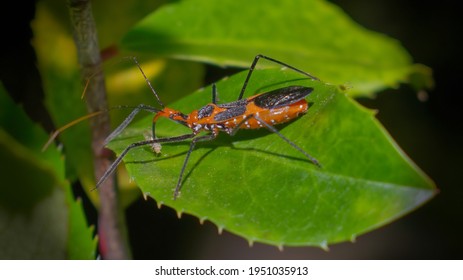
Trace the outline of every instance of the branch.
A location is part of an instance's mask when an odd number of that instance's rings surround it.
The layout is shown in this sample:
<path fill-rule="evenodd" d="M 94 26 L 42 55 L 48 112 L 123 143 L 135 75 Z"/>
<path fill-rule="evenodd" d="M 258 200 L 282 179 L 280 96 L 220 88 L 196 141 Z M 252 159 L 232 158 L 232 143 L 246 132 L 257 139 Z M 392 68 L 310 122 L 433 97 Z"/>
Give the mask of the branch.
<path fill-rule="evenodd" d="M 101 68 L 101 61 L 95 24 L 93 18 L 90 0 L 69 0 L 70 11 L 70 15 L 74 36 L 75 43 L 77 47 L 79 62 L 82 68 L 82 74 L 83 78 L 93 76 L 89 82 L 86 93 L 87 101 L 87 108 L 89 113 L 107 109 L 107 105 L 106 92 L 104 84 L 104 78 Z M 99 211 L 99 223 L 98 232 L 100 240 L 100 251 L 104 259 L 126 259 L 130 258 L 130 254 L 125 234 L 125 225 L 122 211 L 119 206 L 117 191 L 115 186 L 113 177 L 109 177 L 99 188 L 100 199 L 101 205 Z M 94 171 L 96 178 L 100 178 L 104 173 L 110 164 L 110 154 L 104 149 L 103 144 L 105 137 L 109 134 L 110 130 L 109 114 L 105 111 L 99 118 L 95 118 L 91 123 L 92 137 L 92 147 L 94 158 Z"/>

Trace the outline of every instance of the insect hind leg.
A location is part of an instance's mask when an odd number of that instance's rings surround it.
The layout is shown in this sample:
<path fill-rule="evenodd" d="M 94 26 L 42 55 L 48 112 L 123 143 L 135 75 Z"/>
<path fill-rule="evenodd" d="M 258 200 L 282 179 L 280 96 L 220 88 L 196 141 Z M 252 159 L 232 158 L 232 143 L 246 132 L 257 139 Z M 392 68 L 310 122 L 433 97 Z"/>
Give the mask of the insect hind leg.
<path fill-rule="evenodd" d="M 238 100 L 242 99 L 246 88 L 251 76 L 254 71 L 259 59 L 265 59 L 272 62 L 288 68 L 299 73 L 304 75 L 314 80 L 319 80 L 318 78 L 306 72 L 299 69 L 288 64 L 270 57 L 260 54 L 258 54 L 254 59 L 250 67 L 246 78 L 242 88 L 239 95 Z"/>
<path fill-rule="evenodd" d="M 266 122 L 258 116 L 256 115 L 250 114 L 252 115 L 249 115 L 240 122 L 229 134 L 232 136 L 234 136 L 245 122 L 252 118 L 256 119 L 256 120 L 268 129 L 268 130 L 277 135 L 283 140 L 293 147 L 294 148 L 306 156 L 310 161 L 312 163 L 318 167 L 320 168 L 322 167 L 318 160 L 309 154 L 296 144 L 290 140 L 282 134 L 274 127 Z"/>

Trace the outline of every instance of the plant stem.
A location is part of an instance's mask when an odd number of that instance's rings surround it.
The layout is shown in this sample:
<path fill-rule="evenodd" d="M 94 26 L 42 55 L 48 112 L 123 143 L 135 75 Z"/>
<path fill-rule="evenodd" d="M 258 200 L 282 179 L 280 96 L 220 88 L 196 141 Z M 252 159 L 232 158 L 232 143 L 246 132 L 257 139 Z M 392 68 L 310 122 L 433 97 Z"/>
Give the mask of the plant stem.
<path fill-rule="evenodd" d="M 73 30 L 75 43 L 77 47 L 79 62 L 82 68 L 82 74 L 83 78 L 92 76 L 87 88 L 86 95 L 88 112 L 91 113 L 107 109 L 107 105 L 106 92 L 104 84 L 104 78 L 101 68 L 101 60 L 97 36 L 96 27 L 93 18 L 90 0 L 69 0 L 71 22 Z M 101 205 L 99 211 L 99 222 L 98 231 L 100 242 L 100 251 L 104 259 L 126 259 L 131 258 L 125 233 L 125 222 L 121 208 L 119 206 L 117 191 L 113 177 L 109 177 L 99 188 L 100 199 Z M 110 130 L 109 114 L 105 111 L 100 117 L 95 119 L 91 122 L 92 138 L 92 147 L 94 158 L 94 171 L 96 178 L 100 178 L 104 173 L 110 164 L 110 153 L 104 149 L 103 144 L 105 137 L 109 134 Z"/>

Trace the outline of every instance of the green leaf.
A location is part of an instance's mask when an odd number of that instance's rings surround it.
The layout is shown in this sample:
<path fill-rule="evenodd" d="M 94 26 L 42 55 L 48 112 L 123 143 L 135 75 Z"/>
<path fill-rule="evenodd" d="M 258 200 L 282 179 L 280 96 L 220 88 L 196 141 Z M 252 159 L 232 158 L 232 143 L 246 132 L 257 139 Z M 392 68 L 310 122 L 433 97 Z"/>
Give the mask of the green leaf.
<path fill-rule="evenodd" d="M 126 34 L 121 43 L 122 47 L 135 51 L 148 52 L 152 54 L 213 63 L 221 65 L 248 67 L 255 55 L 261 53 L 288 63 L 313 74 L 323 80 L 338 84 L 348 83 L 353 87 L 349 95 L 370 95 L 375 92 L 388 87 L 397 87 L 400 82 L 422 81 L 417 87 L 427 86 L 432 83 L 430 70 L 422 71 L 425 66 L 413 65 L 411 57 L 399 42 L 384 35 L 368 30 L 357 24 L 338 7 L 326 1 L 305 0 L 287 1 L 272 0 L 264 1 L 230 0 L 217 1 L 199 0 L 188 0 L 169 5 L 165 5 L 145 18 Z"/>
<path fill-rule="evenodd" d="M 47 138 L 46 133 L 36 124 L 31 121 L 22 109 L 15 104 L 6 93 L 1 83 L 0 85 L 0 125 L 2 148 L 2 160 L 5 164 L 1 167 L 3 185 L 0 189 L 0 203 L 10 209 L 27 209 L 53 192 L 53 185 L 63 181 L 64 177 L 57 174 L 64 174 L 64 168 L 59 152 L 55 149 L 50 149 L 42 153 L 41 149 Z M 31 174 L 26 177 L 25 174 Z M 11 186 L 7 187 L 9 183 Z"/>
<path fill-rule="evenodd" d="M 70 223 L 69 228 L 69 237 L 67 247 L 68 259 L 79 260 L 90 260 L 96 258 L 96 252 L 98 237 L 94 237 L 94 226 L 87 226 L 87 221 L 83 209 L 82 203 L 80 199 L 75 200 L 73 196 L 70 188 L 67 188 L 67 200 L 69 207 L 69 219 Z"/>
<path fill-rule="evenodd" d="M 291 85 L 311 86 L 315 90 L 307 97 L 311 106 L 306 114 L 294 121 L 277 127 L 282 134 L 320 161 L 322 168 L 315 167 L 301 153 L 267 130 L 241 130 L 233 138 L 223 133 L 214 141 L 198 143 L 190 158 L 183 179 L 181 196 L 174 202 L 172 195 L 190 142 L 162 145 L 162 155 L 156 157 L 149 147 L 141 147 L 131 150 L 124 160 L 129 173 L 140 187 L 145 195 L 150 195 L 160 204 L 166 204 L 181 213 L 185 212 L 196 216 L 201 220 L 210 220 L 220 229 L 225 229 L 243 237 L 252 242 L 257 241 L 270 244 L 294 246 L 311 245 L 324 247 L 328 244 L 354 239 L 358 235 L 383 225 L 411 211 L 432 197 L 435 192 L 434 184 L 413 164 L 394 142 L 374 117 L 373 111 L 365 109 L 349 98 L 335 86 L 311 80 L 289 70 L 266 69 L 254 71 L 245 96 Z M 145 132 L 150 130 L 152 119 L 148 117 L 130 126 L 108 146 L 118 154 L 131 143 L 143 140 Z M 211 88 L 207 87 L 190 95 L 170 106 L 187 114 L 211 101 Z M 245 78 L 244 72 L 217 83 L 220 103 L 235 101 Z M 160 119 L 156 128 L 159 137 L 177 136 L 190 131 L 182 126 L 168 120 Z"/>
<path fill-rule="evenodd" d="M 77 256 L 69 253 L 76 249 L 91 252 L 95 253 L 96 245 L 88 246 L 93 238 L 93 231 L 89 230 L 84 219 L 83 209 L 78 205 L 73 205 L 74 201 L 69 184 L 64 177 L 64 164 L 61 154 L 54 146 L 42 153 L 41 149 L 48 137 L 44 131 L 36 124 L 31 121 L 26 115 L 6 94 L 1 84 L 0 86 L 0 157 L 4 163 L 0 169 L 0 177 L 2 181 L 0 188 L 0 259 L 53 259 L 76 258 Z M 79 239 L 69 237 L 70 232 L 80 235 Z"/>

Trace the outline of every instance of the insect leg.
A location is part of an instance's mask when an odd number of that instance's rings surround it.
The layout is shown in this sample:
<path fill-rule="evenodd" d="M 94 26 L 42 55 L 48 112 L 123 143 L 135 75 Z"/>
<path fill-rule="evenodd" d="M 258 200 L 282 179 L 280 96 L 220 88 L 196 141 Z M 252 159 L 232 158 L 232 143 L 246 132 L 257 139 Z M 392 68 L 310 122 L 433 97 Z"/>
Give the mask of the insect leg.
<path fill-rule="evenodd" d="M 110 166 L 99 180 L 96 185 L 92 190 L 96 189 L 115 171 L 117 167 L 125 156 L 131 149 L 142 146 L 155 144 L 156 143 L 167 143 L 180 142 L 194 137 L 196 134 L 186 134 L 180 136 L 164 138 L 146 140 L 130 144 L 129 146 L 125 148 L 122 152 Z"/>
<path fill-rule="evenodd" d="M 217 104 L 217 90 L 216 85 L 214 82 L 212 85 L 212 102 L 213 104 Z"/>
<path fill-rule="evenodd" d="M 250 114 L 252 115 L 249 115 L 245 118 L 231 131 L 230 135 L 232 136 L 236 134 L 239 129 L 240 129 L 242 124 L 249 120 L 249 119 L 254 118 L 259 122 L 264 125 L 267 129 L 279 136 L 282 139 L 289 144 L 294 148 L 299 151 L 303 154 L 316 166 L 321 168 L 321 166 L 317 159 L 316 159 L 310 155 L 296 144 L 287 138 L 282 134 L 274 127 L 263 120 L 258 116 L 254 115 Z"/>
<path fill-rule="evenodd" d="M 291 69 L 308 77 L 314 80 L 319 80 L 318 78 L 306 72 L 280 61 L 264 55 L 260 54 L 258 54 L 255 58 L 250 67 L 246 78 L 240 93 L 238 100 L 242 99 L 246 88 L 252 74 L 259 59 L 262 58 Z"/>
<path fill-rule="evenodd" d="M 146 111 L 155 113 L 160 111 L 157 109 L 153 107 L 142 104 L 141 104 L 136 107 L 122 123 L 108 136 L 107 137 L 104 142 L 104 145 L 106 145 L 123 131 L 139 112 L 143 110 Z"/>
<path fill-rule="evenodd" d="M 208 141 L 213 139 L 217 137 L 217 133 L 211 133 L 213 134 L 197 137 L 193 139 L 192 139 L 189 150 L 188 151 L 181 170 L 176 187 L 173 196 L 174 201 L 178 196 L 181 188 L 181 187 L 183 175 L 187 165 L 190 156 L 197 142 L 202 141 Z"/>
<path fill-rule="evenodd" d="M 227 133 L 231 136 L 234 136 L 238 131 L 244 123 L 253 117 L 254 117 L 253 114 L 249 114 L 251 115 L 246 116 L 242 121 L 235 126 L 231 132 L 229 132 Z"/>

